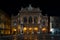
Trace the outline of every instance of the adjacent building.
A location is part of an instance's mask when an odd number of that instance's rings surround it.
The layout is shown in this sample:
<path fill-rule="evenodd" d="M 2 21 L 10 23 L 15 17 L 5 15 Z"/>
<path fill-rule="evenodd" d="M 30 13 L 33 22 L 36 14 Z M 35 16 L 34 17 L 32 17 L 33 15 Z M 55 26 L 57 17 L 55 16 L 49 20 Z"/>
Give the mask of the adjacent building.
<path fill-rule="evenodd" d="M 60 26 L 60 17 L 56 16 L 50 16 L 50 28 L 58 28 L 59 30 Z"/>
<path fill-rule="evenodd" d="M 1 10 L 0 11 L 0 34 L 2 35 L 6 35 L 6 34 L 10 35 L 10 18 L 6 13 Z"/>

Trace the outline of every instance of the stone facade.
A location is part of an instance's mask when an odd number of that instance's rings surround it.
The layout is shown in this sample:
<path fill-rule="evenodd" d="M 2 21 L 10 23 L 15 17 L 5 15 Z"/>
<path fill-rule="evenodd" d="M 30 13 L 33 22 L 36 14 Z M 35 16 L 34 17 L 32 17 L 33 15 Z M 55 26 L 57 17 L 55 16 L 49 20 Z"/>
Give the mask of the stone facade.
<path fill-rule="evenodd" d="M 33 7 L 30 4 L 29 7 L 26 7 L 26 8 L 21 8 L 21 10 L 19 11 L 18 15 L 14 16 L 11 17 L 12 20 L 11 20 L 12 22 L 11 22 L 11 26 L 14 27 L 12 26 L 14 21 L 16 22 L 15 28 L 18 31 L 17 33 L 22 33 L 22 32 L 25 32 L 23 30 L 24 27 L 26 27 L 27 28 L 27 33 L 29 33 L 29 28 L 31 27 L 32 28 L 32 33 L 34 33 L 34 30 L 33 29 L 34 29 L 34 27 L 37 27 L 38 28 L 38 31 L 37 32 L 40 32 L 42 28 L 44 28 L 44 27 L 47 28 L 48 27 L 48 16 L 46 15 L 44 16 L 42 15 L 41 11 L 42 12 L 39 8 L 35 8 Z M 20 28 L 18 29 L 18 28 Z M 21 29 L 19 30 L 19 29 Z M 19 25 L 19 26 L 18 26 Z"/>

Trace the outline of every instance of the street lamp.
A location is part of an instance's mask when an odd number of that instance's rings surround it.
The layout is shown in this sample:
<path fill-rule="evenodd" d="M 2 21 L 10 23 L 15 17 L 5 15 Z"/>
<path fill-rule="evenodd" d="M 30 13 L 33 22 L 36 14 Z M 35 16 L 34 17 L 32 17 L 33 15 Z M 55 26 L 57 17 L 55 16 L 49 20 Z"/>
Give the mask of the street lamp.
<path fill-rule="evenodd" d="M 45 32 L 48 30 L 46 28 L 42 28 L 42 31 Z"/>
<path fill-rule="evenodd" d="M 30 26 L 29 30 L 31 31 L 32 29 Z"/>
<path fill-rule="evenodd" d="M 36 31 L 38 31 L 38 28 L 36 27 L 33 29 Z"/>
<path fill-rule="evenodd" d="M 34 27 L 34 32 L 37 33 L 38 31 L 38 27 Z"/>
<path fill-rule="evenodd" d="M 53 35 L 55 31 L 55 30 L 56 29 L 52 28 L 51 27 L 50 32 L 52 32 Z"/>
<path fill-rule="evenodd" d="M 26 31 L 27 29 L 28 28 L 24 27 L 23 30 Z"/>

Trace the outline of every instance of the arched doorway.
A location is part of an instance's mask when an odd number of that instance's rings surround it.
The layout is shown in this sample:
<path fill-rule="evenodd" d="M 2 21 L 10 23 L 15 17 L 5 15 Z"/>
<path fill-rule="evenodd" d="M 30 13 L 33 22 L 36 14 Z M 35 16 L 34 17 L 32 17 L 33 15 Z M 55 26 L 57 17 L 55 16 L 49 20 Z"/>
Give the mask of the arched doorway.
<path fill-rule="evenodd" d="M 29 23 L 32 23 L 32 17 L 30 15 L 29 19 Z"/>
<path fill-rule="evenodd" d="M 27 17 L 23 17 L 23 23 L 27 23 Z"/>

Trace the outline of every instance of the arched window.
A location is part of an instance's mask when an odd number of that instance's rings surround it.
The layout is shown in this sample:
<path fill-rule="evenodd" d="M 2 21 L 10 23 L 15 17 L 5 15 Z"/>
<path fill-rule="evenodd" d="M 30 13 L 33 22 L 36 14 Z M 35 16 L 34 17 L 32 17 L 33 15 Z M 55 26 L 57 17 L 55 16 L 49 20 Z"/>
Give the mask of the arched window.
<path fill-rule="evenodd" d="M 25 16 L 23 19 L 23 23 L 27 23 L 27 18 Z"/>
<path fill-rule="evenodd" d="M 45 26 L 45 20 L 43 18 L 42 23 L 42 25 Z"/>
<path fill-rule="evenodd" d="M 38 19 L 35 15 L 34 19 L 34 23 L 37 23 L 38 21 Z"/>
<path fill-rule="evenodd" d="M 30 15 L 29 19 L 29 23 L 32 23 L 32 17 Z"/>

